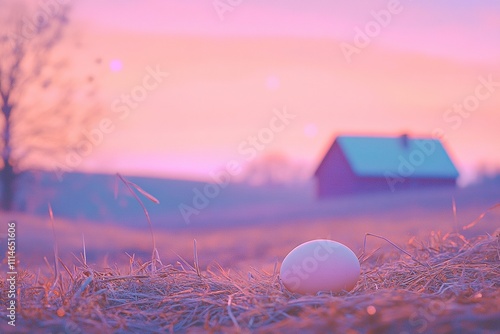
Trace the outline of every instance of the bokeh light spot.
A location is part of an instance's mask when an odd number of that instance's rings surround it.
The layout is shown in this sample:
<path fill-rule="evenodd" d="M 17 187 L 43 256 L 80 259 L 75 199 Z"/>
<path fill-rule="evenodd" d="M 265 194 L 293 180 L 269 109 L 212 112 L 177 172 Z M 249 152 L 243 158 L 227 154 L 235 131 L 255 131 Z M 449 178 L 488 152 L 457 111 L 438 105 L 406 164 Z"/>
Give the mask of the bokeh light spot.
<path fill-rule="evenodd" d="M 277 90 L 280 86 L 280 81 L 278 77 L 273 75 L 269 76 L 268 76 L 266 80 L 266 88 L 269 90 Z"/>
<path fill-rule="evenodd" d="M 111 61 L 109 66 L 110 66 L 111 71 L 116 72 L 122 71 L 123 65 L 122 61 L 118 59 L 115 59 Z"/>
<path fill-rule="evenodd" d="M 304 132 L 305 136 L 312 138 L 317 136 L 316 135 L 318 134 L 318 129 L 316 125 L 317 124 L 312 123 L 308 123 L 304 128 Z"/>

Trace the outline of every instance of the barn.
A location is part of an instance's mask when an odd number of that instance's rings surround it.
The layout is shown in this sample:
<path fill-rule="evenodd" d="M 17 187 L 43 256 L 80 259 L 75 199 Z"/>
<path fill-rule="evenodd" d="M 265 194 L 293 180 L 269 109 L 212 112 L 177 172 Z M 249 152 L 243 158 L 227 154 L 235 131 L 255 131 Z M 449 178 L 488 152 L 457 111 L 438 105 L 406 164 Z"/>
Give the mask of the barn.
<path fill-rule="evenodd" d="M 373 192 L 392 192 L 405 189 L 415 189 L 442 186 L 455 187 L 459 173 L 439 139 L 427 138 L 415 138 L 404 134 L 400 136 L 389 137 L 369 136 L 338 136 L 328 150 L 314 173 L 317 184 L 317 194 L 319 198 Z"/>

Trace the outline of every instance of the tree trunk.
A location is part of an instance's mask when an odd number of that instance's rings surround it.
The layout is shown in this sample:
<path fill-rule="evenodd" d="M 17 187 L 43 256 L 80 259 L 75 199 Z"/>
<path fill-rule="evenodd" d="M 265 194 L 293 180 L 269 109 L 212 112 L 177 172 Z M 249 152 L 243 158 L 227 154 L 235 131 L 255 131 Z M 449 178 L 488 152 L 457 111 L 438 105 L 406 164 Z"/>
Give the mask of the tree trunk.
<path fill-rule="evenodd" d="M 13 167 L 9 162 L 4 159 L 4 167 L 1 173 L 2 189 L 2 195 L 1 206 L 4 211 L 11 211 L 13 208 L 15 192 L 15 179 L 16 175 L 14 171 Z"/>
<path fill-rule="evenodd" d="M 4 164 L 3 169 L 1 172 L 2 191 L 1 208 L 6 211 L 11 211 L 13 208 L 15 192 L 15 181 L 16 175 L 11 160 L 12 156 L 11 139 L 11 116 L 12 106 L 9 102 L 8 97 L 4 97 L 3 101 L 2 112 L 4 117 L 3 142 L 2 160 Z"/>

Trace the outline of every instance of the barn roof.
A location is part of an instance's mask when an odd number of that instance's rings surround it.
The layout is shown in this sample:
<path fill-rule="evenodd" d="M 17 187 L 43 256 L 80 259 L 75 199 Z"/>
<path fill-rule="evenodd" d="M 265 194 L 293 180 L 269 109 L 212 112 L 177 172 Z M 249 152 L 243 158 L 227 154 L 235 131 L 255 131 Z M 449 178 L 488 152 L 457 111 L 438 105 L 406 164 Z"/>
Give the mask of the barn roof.
<path fill-rule="evenodd" d="M 396 137 L 343 136 L 338 136 L 333 145 L 338 144 L 354 173 L 359 176 L 376 177 L 384 177 L 388 172 L 398 175 L 416 178 L 451 178 L 456 179 L 458 176 L 458 172 L 440 141 L 436 139 L 426 138 L 415 138 L 404 135 Z M 402 161 L 407 161 L 410 166 L 415 169 L 408 175 L 404 175 L 401 171 Z M 319 170 L 328 156 L 328 152 L 318 168 Z M 402 171 L 406 174 L 406 170 Z"/>

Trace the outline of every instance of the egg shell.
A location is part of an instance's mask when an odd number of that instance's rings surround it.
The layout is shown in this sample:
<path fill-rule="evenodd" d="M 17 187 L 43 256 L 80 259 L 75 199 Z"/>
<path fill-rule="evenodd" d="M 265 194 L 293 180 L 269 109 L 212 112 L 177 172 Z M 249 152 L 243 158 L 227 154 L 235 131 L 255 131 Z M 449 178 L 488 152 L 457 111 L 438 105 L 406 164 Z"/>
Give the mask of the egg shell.
<path fill-rule="evenodd" d="M 289 291 L 304 294 L 315 294 L 320 291 L 329 291 L 333 292 L 350 291 L 356 284 L 359 278 L 360 272 L 360 265 L 358 259 L 351 249 L 344 245 L 335 241 L 323 239 L 319 239 L 306 242 L 296 247 L 286 256 L 282 263 L 280 270 L 280 277 L 283 284 Z"/>

